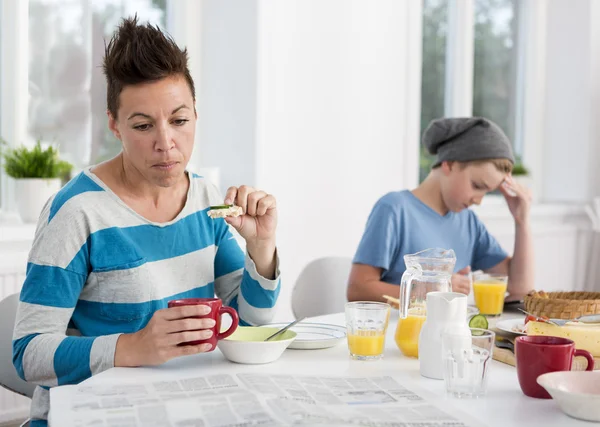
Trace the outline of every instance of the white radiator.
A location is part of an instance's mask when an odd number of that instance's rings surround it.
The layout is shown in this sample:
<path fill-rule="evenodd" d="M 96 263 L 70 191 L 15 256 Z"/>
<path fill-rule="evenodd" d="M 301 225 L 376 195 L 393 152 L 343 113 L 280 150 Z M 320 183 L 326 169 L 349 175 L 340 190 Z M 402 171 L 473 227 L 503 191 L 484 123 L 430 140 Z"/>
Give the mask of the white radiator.
<path fill-rule="evenodd" d="M 0 300 L 12 294 L 19 292 L 23 283 L 25 276 L 24 272 L 26 263 L 21 260 L 17 261 L 13 256 L 9 263 L 6 257 L 2 257 L 0 264 Z M 30 399 L 22 396 L 0 387 L 0 423 L 27 418 L 29 414 Z"/>

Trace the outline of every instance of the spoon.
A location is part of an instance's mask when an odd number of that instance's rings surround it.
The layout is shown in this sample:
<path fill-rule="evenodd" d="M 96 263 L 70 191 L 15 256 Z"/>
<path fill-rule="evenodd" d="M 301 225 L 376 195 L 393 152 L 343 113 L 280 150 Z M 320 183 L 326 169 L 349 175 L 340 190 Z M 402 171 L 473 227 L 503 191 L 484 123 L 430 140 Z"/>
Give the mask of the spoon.
<path fill-rule="evenodd" d="M 539 317 L 525 311 L 526 310 L 518 309 L 526 314 L 533 316 L 542 321 L 548 323 L 553 324 L 559 326 L 564 326 L 566 323 L 576 321 L 584 323 L 593 324 L 600 323 L 600 315 L 586 315 L 571 319 L 563 320 L 565 319 L 549 319 L 547 320 Z"/>
<path fill-rule="evenodd" d="M 559 326 L 554 320 L 541 317 L 528 312 L 520 308 L 518 308 L 518 310 L 530 316 L 535 317 L 537 321 L 539 321 Z"/>
<path fill-rule="evenodd" d="M 552 319 L 552 321 L 556 323 L 559 326 L 563 326 L 568 322 L 577 321 L 583 323 L 592 324 L 596 324 L 600 323 L 600 315 L 585 315 L 576 318 L 567 320 L 559 319 Z"/>
<path fill-rule="evenodd" d="M 306 318 L 300 318 L 302 319 L 298 319 L 290 323 L 283 328 L 278 331 L 267 338 L 263 341 L 269 341 L 275 337 L 278 336 L 287 330 L 291 327 L 305 319 Z"/>

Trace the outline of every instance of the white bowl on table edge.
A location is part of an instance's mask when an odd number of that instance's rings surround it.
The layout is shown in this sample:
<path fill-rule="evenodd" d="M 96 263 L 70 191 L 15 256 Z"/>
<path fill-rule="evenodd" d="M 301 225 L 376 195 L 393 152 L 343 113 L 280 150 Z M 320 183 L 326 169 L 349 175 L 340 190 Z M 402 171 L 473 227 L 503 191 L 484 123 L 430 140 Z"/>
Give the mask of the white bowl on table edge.
<path fill-rule="evenodd" d="M 559 371 L 540 375 L 537 379 L 538 384 L 545 388 L 555 401 L 563 412 L 572 417 L 583 420 L 600 422 L 600 371 Z"/>
<path fill-rule="evenodd" d="M 296 337 L 296 332 L 289 330 L 284 332 L 279 336 L 269 341 L 264 341 L 265 339 L 279 330 L 280 328 L 240 326 L 236 330 L 232 335 L 225 339 L 218 341 L 217 345 L 219 349 L 227 359 L 233 362 L 243 364 L 263 364 L 273 362 L 279 358 Z"/>

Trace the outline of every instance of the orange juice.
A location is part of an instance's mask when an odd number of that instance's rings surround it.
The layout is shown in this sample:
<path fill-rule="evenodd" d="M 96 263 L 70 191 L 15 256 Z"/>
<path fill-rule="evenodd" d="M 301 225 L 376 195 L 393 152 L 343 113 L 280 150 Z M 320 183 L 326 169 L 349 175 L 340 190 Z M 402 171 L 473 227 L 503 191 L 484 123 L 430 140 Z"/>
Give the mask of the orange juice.
<path fill-rule="evenodd" d="M 474 296 L 476 304 L 481 314 L 488 315 L 498 315 L 502 313 L 504 304 L 505 294 L 507 289 L 507 285 L 505 282 L 498 280 L 490 279 L 488 280 L 474 281 L 473 286 Z"/>
<path fill-rule="evenodd" d="M 398 347 L 401 351 L 403 355 L 410 357 L 418 357 L 418 347 L 419 335 L 423 324 L 426 318 L 424 308 L 419 307 L 415 309 L 409 309 L 408 316 L 406 319 L 399 319 L 395 335 L 395 340 Z"/>
<path fill-rule="evenodd" d="M 382 354 L 384 349 L 384 343 L 385 335 L 384 331 L 365 330 L 363 331 L 359 330 L 347 336 L 349 350 L 352 355 L 363 356 L 377 356 Z"/>

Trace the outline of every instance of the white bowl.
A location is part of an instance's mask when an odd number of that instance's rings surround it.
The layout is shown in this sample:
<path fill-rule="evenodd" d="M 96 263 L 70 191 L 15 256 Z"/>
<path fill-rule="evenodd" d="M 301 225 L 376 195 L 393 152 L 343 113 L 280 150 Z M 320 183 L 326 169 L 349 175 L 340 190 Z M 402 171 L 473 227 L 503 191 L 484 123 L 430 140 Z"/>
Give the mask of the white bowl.
<path fill-rule="evenodd" d="M 284 332 L 284 333 L 270 341 L 264 341 L 265 339 L 279 330 L 279 328 L 263 327 L 254 327 L 240 326 L 236 330 L 230 337 L 219 341 L 217 345 L 219 349 L 227 359 L 235 363 L 248 364 L 260 364 L 269 363 L 277 360 L 296 337 L 296 333 L 290 330 Z"/>
<path fill-rule="evenodd" d="M 560 371 L 541 375 L 537 378 L 537 382 L 548 391 L 563 412 L 574 418 L 590 421 L 600 421 L 600 371 Z"/>

